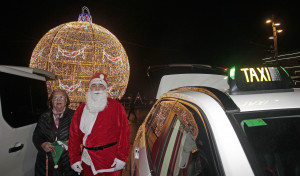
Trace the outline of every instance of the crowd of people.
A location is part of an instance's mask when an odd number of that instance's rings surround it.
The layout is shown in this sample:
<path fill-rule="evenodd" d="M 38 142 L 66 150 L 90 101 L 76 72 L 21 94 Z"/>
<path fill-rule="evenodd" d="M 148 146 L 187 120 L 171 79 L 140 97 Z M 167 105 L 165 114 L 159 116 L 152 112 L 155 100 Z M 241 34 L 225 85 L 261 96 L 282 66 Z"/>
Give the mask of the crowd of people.
<path fill-rule="evenodd" d="M 119 101 L 112 99 L 107 96 L 107 90 L 108 84 L 106 80 L 107 75 L 103 73 L 97 73 L 90 79 L 89 87 L 86 98 L 86 102 L 82 103 L 75 111 L 68 108 L 70 101 L 66 92 L 61 89 L 54 90 L 49 98 L 49 109 L 40 116 L 36 127 L 33 133 L 33 142 L 38 152 L 35 167 L 35 175 L 40 176 L 70 176 L 75 175 L 92 176 L 97 175 L 106 176 L 118 176 L 122 175 L 122 171 L 125 167 L 126 162 L 128 158 L 130 147 L 130 130 L 125 109 Z"/>

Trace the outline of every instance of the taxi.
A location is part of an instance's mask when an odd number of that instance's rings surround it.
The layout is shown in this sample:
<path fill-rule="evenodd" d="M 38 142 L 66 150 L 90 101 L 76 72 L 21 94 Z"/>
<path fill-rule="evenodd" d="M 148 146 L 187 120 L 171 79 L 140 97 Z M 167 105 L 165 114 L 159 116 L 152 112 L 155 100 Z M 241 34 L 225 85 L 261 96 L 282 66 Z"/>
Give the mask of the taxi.
<path fill-rule="evenodd" d="M 252 66 L 248 67 L 241 67 L 235 66 L 222 73 L 220 69 L 210 68 L 204 68 L 198 72 L 193 68 L 180 73 L 164 71 L 165 75 L 160 80 L 157 96 L 158 99 L 139 128 L 133 146 L 133 150 L 131 154 L 131 176 L 153 175 L 162 176 L 184 176 L 191 175 L 216 176 L 220 175 L 237 176 L 268 175 L 272 176 L 287 175 L 300 175 L 300 89 L 293 88 L 294 84 L 285 70 L 281 67 Z"/>

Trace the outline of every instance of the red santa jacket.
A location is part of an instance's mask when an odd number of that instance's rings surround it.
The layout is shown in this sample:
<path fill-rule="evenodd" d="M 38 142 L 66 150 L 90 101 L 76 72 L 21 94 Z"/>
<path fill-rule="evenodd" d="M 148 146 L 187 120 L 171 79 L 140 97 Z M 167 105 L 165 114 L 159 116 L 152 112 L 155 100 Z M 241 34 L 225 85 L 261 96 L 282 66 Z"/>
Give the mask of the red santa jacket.
<path fill-rule="evenodd" d="M 93 151 L 95 150 L 87 150 L 90 156 L 96 170 L 107 169 L 111 168 L 111 166 L 115 158 L 117 158 L 125 162 L 127 161 L 129 153 L 130 147 L 130 130 L 127 118 L 126 113 L 123 106 L 116 100 L 109 98 L 108 99 L 107 105 L 104 110 L 98 113 L 97 118 L 90 134 L 86 140 L 85 147 L 94 147 L 106 145 L 117 141 L 117 144 L 103 150 Z M 81 160 L 81 150 L 80 146 L 83 141 L 84 133 L 79 129 L 81 118 L 82 113 L 86 103 L 82 103 L 75 112 L 71 122 L 68 145 L 70 162 L 71 165 Z"/>

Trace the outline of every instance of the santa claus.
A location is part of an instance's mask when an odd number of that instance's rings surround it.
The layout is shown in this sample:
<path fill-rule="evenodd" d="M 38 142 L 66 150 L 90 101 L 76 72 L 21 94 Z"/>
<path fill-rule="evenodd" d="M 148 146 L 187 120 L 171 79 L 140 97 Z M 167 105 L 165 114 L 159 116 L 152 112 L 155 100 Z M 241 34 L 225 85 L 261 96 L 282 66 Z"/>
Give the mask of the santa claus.
<path fill-rule="evenodd" d="M 87 98 L 86 103 L 82 103 L 75 112 L 71 122 L 69 138 L 69 156 L 72 169 L 81 174 L 81 171 L 84 176 L 95 175 L 122 175 L 122 171 L 128 158 L 130 146 L 130 130 L 125 110 L 121 104 L 116 100 L 107 97 L 107 86 L 106 75 L 102 73 L 97 73 L 92 78 L 89 84 L 89 90 L 87 94 Z"/>

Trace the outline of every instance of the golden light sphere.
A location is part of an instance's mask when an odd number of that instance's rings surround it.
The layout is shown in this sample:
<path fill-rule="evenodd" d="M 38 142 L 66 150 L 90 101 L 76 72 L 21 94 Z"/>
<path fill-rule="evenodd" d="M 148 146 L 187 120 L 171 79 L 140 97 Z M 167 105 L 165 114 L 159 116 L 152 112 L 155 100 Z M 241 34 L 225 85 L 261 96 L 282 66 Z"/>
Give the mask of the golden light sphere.
<path fill-rule="evenodd" d="M 32 54 L 29 67 L 43 69 L 52 72 L 58 76 L 58 80 L 51 80 L 47 81 L 48 94 L 50 94 L 54 89 L 59 88 L 66 90 L 70 98 L 71 104 L 71 108 L 75 109 L 81 102 L 85 102 L 90 79 L 95 73 L 100 72 L 107 74 L 108 89 L 108 96 L 115 99 L 121 99 L 126 90 L 129 79 L 130 69 L 127 55 L 122 45 L 116 37 L 111 32 L 104 28 L 91 22 L 81 21 L 83 17 L 79 17 L 79 21 L 62 24 L 52 29 L 43 36 L 36 46 Z"/>

